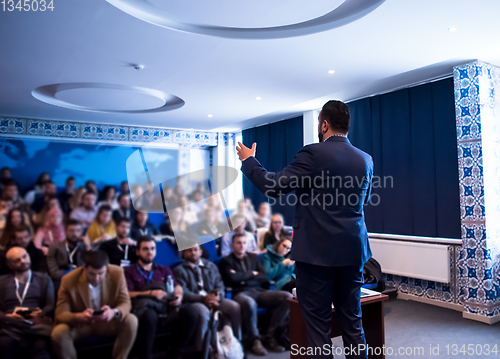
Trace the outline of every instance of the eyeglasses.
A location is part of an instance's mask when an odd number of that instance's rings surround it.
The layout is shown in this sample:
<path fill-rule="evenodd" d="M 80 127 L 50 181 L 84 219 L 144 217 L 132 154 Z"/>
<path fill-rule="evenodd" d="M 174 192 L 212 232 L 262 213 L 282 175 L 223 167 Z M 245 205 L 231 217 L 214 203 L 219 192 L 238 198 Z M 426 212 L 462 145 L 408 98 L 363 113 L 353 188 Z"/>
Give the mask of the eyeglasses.
<path fill-rule="evenodd" d="M 291 250 L 291 247 L 290 247 L 286 245 L 282 244 L 282 247 L 286 250 Z"/>

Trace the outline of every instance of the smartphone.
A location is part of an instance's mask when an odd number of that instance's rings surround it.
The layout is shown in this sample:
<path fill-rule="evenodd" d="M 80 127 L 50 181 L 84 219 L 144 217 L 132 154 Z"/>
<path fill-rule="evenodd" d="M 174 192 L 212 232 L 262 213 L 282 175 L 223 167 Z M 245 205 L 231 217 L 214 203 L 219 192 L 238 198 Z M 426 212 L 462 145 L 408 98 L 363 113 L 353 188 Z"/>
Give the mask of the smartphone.
<path fill-rule="evenodd" d="M 19 310 L 15 313 L 25 318 L 26 319 L 30 317 L 30 314 L 33 312 L 30 310 Z"/>
<path fill-rule="evenodd" d="M 98 310 L 94 311 L 92 315 L 95 316 L 99 316 L 103 314 L 104 312 L 104 310 Z"/>

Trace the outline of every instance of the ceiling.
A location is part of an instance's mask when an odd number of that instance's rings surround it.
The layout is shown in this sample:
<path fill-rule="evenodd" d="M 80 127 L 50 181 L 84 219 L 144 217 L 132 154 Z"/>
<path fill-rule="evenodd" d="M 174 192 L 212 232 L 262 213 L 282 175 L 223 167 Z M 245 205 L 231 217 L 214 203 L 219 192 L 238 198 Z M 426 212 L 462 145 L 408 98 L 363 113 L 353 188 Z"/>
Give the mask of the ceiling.
<path fill-rule="evenodd" d="M 320 107 L 329 99 L 351 100 L 451 74 L 453 66 L 476 59 L 500 66 L 500 27 L 498 23 L 500 1 L 488 0 L 347 0 L 353 5 L 377 3 L 374 10 L 340 27 L 306 35 L 283 38 L 238 39 L 195 33 L 195 29 L 227 27 L 248 28 L 284 26 L 322 17 L 343 4 L 343 0 L 216 0 L 140 0 L 158 9 L 151 16 L 161 22 L 167 13 L 170 24 L 192 24 L 179 31 L 146 22 L 112 5 L 122 0 L 54 0 L 54 11 L 3 11 L 0 3 L 0 116 L 9 116 L 113 124 L 221 131 L 234 131 L 287 118 Z M 142 70 L 135 69 L 134 64 L 143 66 Z"/>

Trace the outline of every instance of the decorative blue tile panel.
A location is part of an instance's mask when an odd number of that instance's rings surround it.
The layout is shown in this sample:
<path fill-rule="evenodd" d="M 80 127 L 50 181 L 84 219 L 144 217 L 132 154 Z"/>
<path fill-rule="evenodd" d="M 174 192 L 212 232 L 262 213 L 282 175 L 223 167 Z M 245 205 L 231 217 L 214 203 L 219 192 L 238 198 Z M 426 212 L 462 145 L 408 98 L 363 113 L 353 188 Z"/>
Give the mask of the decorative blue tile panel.
<path fill-rule="evenodd" d="M 0 133 L 3 134 L 25 134 L 26 132 L 26 120 L 22 119 L 12 118 L 0 118 Z"/>
<path fill-rule="evenodd" d="M 500 314 L 500 288 L 498 271 L 500 266 L 500 196 L 500 126 L 500 69 L 478 61 L 454 68 L 455 102 L 457 137 L 463 246 L 458 259 L 458 282 L 465 312 L 489 317 Z"/>

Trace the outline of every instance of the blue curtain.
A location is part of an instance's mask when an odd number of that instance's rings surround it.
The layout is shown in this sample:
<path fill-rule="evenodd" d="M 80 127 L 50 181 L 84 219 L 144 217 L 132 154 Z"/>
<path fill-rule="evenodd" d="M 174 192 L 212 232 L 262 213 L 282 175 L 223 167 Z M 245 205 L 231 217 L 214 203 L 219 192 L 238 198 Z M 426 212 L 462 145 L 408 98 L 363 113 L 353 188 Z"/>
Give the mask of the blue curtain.
<path fill-rule="evenodd" d="M 256 157 L 263 166 L 269 171 L 273 172 L 280 171 L 290 163 L 298 152 L 303 146 L 303 116 L 298 117 L 266 125 L 248 129 L 242 131 L 243 143 L 247 146 L 251 146 L 253 142 L 257 142 L 257 148 Z M 243 183 L 244 196 L 250 198 L 257 210 L 260 203 L 269 201 L 266 197 L 251 184 L 245 177 Z M 273 206 L 273 213 L 282 213 L 285 219 L 285 224 L 290 225 L 293 223 L 294 211 L 294 207 L 287 204 L 287 196 L 279 200 Z"/>
<path fill-rule="evenodd" d="M 409 235 L 461 238 L 460 219 L 459 185 L 453 79 L 449 78 L 444 80 L 355 101 L 348 104 L 351 111 L 351 127 L 349 138 L 353 145 L 370 154 L 374 161 L 374 175 L 379 182 L 374 182 L 372 204 L 365 207 L 367 228 L 370 232 Z"/>

